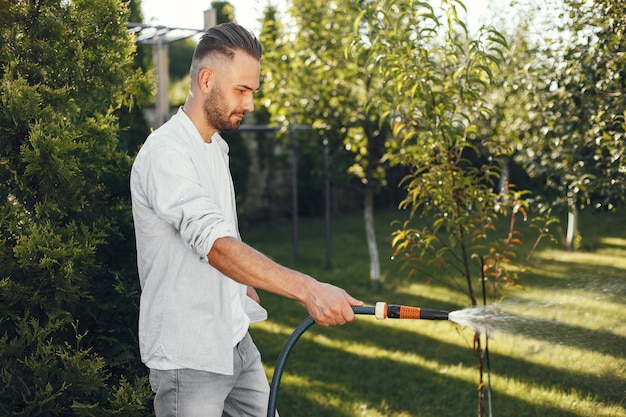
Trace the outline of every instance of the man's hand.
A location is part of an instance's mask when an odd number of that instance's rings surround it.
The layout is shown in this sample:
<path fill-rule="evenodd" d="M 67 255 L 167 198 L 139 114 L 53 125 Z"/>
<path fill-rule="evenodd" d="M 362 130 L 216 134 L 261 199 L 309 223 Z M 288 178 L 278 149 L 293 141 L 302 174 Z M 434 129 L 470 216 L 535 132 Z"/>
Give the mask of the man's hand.
<path fill-rule="evenodd" d="M 352 297 L 344 290 L 327 283 L 314 281 L 308 298 L 304 302 L 306 309 L 318 325 L 322 326 L 341 325 L 354 320 L 355 316 L 352 306 L 362 306 L 363 302 Z"/>
<path fill-rule="evenodd" d="M 250 286 L 247 286 L 247 296 L 259 304 L 260 304 L 260 298 L 254 287 Z"/>

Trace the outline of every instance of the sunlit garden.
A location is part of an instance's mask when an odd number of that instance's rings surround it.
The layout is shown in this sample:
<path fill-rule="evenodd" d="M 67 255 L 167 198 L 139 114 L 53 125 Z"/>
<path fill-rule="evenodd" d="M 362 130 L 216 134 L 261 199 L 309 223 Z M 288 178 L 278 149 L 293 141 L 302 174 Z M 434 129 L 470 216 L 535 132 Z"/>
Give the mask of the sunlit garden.
<path fill-rule="evenodd" d="M 537 252 L 534 267 L 525 274 L 519 288 L 510 289 L 501 302 L 503 310 L 516 316 L 516 320 L 494 333 L 489 341 L 490 371 L 483 383 L 489 384 L 490 405 L 494 416 L 625 416 L 626 356 L 626 332 L 624 306 L 626 291 L 625 269 L 626 233 L 621 227 L 623 215 L 603 214 L 585 215 L 581 222 L 583 249 L 574 253 L 546 244 Z M 473 331 L 448 322 L 417 320 L 376 321 L 372 316 L 358 316 L 356 321 L 339 328 L 311 327 L 295 346 L 286 365 L 278 397 L 278 410 L 284 415 L 331 416 L 476 416 L 478 379 L 477 361 L 473 351 Z M 390 222 L 402 213 L 387 211 L 377 214 L 385 284 L 381 293 L 372 294 L 368 289 L 367 251 L 363 242 L 362 219 L 357 216 L 340 216 L 333 220 L 333 267 L 329 270 L 324 267 L 324 241 L 322 220 L 305 221 L 301 235 L 302 258 L 297 266 L 310 274 L 346 287 L 370 305 L 378 301 L 450 310 L 468 307 L 467 296 L 434 280 L 429 283 L 418 277 L 411 283 L 401 283 L 402 273 L 390 258 Z M 270 320 L 253 326 L 252 332 L 260 347 L 271 379 L 274 362 L 288 337 L 306 316 L 305 310 L 294 302 L 263 293 L 262 300 L 269 310 Z M 246 234 L 254 245 L 288 264 L 291 260 L 291 226 L 255 227 Z"/>
<path fill-rule="evenodd" d="M 259 25 L 254 34 L 263 46 L 258 91 L 247 85 L 249 111 L 234 111 L 239 129 L 222 134 L 229 147 L 223 174 L 233 176 L 239 228 L 244 241 L 282 264 L 342 287 L 371 307 L 378 302 L 450 312 L 449 320 L 377 319 L 360 313 L 354 322 L 337 327 L 312 326 L 298 341 L 288 359 L 277 393 L 281 417 L 387 416 L 450 417 L 626 417 L 626 17 L 622 0 L 490 1 L 486 23 L 470 21 L 469 1 L 355 0 L 286 0 L 279 5 L 259 2 Z M 242 12 L 229 2 L 211 2 L 204 28 L 167 28 L 145 21 L 140 0 L 0 0 L 0 416 L 153 417 L 153 394 L 137 343 L 140 288 L 129 180 L 131 167 L 146 138 L 186 102 L 190 83 L 189 67 L 199 34 L 213 25 L 235 21 Z M 282 345 L 308 314 L 298 302 L 259 291 L 270 318 L 250 327 L 271 381 Z"/>

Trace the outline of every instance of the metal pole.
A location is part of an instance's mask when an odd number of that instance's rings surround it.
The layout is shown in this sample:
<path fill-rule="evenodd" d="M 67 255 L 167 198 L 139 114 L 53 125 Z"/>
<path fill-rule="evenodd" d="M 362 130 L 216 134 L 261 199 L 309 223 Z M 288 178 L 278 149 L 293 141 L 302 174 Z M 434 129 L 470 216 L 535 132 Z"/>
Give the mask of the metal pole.
<path fill-rule="evenodd" d="M 324 168 L 325 190 L 325 251 L 326 265 L 327 269 L 330 269 L 332 265 L 331 254 L 331 204 L 330 181 L 330 169 L 329 146 L 328 139 L 324 138 L 323 143 Z"/>
<path fill-rule="evenodd" d="M 204 29 L 205 31 L 211 28 L 212 27 L 216 26 L 217 22 L 217 18 L 216 9 L 212 8 L 211 8 L 204 11 Z"/>
<path fill-rule="evenodd" d="M 157 78 L 156 99 L 155 105 L 156 115 L 155 122 L 157 128 L 165 123 L 169 118 L 170 109 L 169 108 L 169 100 L 168 96 L 169 84 L 168 44 L 165 42 L 163 36 L 159 35 L 156 39 L 153 52 Z"/>
<path fill-rule="evenodd" d="M 292 216 L 293 226 L 292 230 L 293 236 L 292 235 L 293 247 L 293 260 L 297 265 L 299 258 L 299 247 L 298 224 L 298 166 L 297 143 L 295 136 L 295 126 L 291 126 L 289 130 L 291 145 L 292 173 L 292 203 L 293 207 Z"/>

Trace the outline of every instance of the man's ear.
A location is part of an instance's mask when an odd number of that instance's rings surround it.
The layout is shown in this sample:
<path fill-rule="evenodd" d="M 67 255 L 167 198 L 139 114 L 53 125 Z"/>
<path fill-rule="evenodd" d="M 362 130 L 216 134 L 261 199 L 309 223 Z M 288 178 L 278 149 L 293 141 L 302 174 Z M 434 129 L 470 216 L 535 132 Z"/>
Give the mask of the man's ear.
<path fill-rule="evenodd" d="M 212 87 L 215 77 L 214 70 L 205 67 L 200 70 L 198 77 L 199 89 L 203 92 L 209 92 Z"/>

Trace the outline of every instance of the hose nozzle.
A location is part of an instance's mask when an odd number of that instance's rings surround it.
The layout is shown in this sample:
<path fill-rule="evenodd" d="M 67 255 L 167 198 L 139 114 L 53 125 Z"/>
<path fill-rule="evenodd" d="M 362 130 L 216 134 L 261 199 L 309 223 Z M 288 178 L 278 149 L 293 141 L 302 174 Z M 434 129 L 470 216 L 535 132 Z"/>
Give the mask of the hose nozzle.
<path fill-rule="evenodd" d="M 387 318 L 407 319 L 448 320 L 449 316 L 449 312 L 447 311 L 422 308 L 391 304 L 387 304 L 386 302 L 377 302 L 375 308 L 375 317 L 379 320 L 383 320 Z"/>

